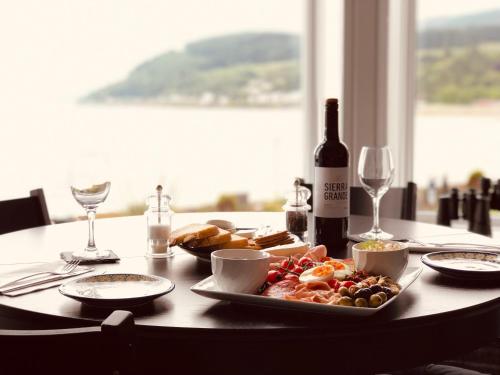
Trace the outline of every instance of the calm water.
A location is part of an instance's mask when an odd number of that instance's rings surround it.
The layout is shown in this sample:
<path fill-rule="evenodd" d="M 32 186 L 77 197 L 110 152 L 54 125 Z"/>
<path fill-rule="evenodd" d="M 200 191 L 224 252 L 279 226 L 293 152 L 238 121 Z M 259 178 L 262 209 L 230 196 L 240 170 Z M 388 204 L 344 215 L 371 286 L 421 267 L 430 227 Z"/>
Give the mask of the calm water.
<path fill-rule="evenodd" d="M 82 154 L 103 157 L 109 169 L 112 183 L 110 195 L 102 207 L 102 212 L 125 208 L 132 203 L 141 203 L 159 182 L 166 185 L 177 206 L 188 207 L 215 202 L 221 193 L 234 193 L 251 192 L 250 199 L 259 200 L 281 197 L 296 176 L 302 175 L 304 160 L 300 153 L 302 113 L 299 109 L 208 109 L 110 106 L 75 106 L 51 109 L 43 108 L 9 117 L 16 120 L 4 126 L 5 134 L 0 151 L 3 179 L 2 197 L 18 196 L 32 188 L 41 186 L 45 189 L 51 213 L 54 217 L 83 212 L 74 201 L 69 190 L 71 166 L 74 162 L 74 155 Z"/>
<path fill-rule="evenodd" d="M 300 152 L 302 145 L 302 112 L 298 109 L 215 109 L 69 105 L 65 107 L 50 108 L 45 105 L 25 111 L 4 112 L 0 157 L 2 161 L 2 180 L 1 199 L 18 196 L 40 185 L 45 189 L 51 214 L 56 218 L 83 212 L 73 199 L 69 190 L 71 166 L 77 154 L 97 155 L 105 160 L 112 186 L 108 200 L 103 204 L 101 212 L 123 209 L 133 203 L 142 203 L 147 195 L 159 183 L 165 184 L 178 207 L 191 207 L 216 201 L 220 194 L 250 192 L 250 200 L 281 198 L 295 177 L 301 175 L 305 164 L 311 162 L 311 156 L 304 157 Z M 493 178 L 500 178 L 500 156 L 497 145 L 500 140 L 500 117 L 469 117 L 419 116 L 416 125 L 415 181 L 422 187 L 433 177 L 440 181 L 445 174 L 450 183 L 464 181 L 472 170 L 479 168 Z"/>
<path fill-rule="evenodd" d="M 467 180 L 470 173 L 478 169 L 484 172 L 488 177 L 496 179 L 500 178 L 500 155 L 498 151 L 500 142 L 500 115 L 480 116 L 435 116 L 417 116 L 415 126 L 415 157 L 414 172 L 415 180 L 419 186 L 426 186 L 431 178 L 435 178 L 439 186 L 446 175 L 449 184 L 464 184 Z"/>

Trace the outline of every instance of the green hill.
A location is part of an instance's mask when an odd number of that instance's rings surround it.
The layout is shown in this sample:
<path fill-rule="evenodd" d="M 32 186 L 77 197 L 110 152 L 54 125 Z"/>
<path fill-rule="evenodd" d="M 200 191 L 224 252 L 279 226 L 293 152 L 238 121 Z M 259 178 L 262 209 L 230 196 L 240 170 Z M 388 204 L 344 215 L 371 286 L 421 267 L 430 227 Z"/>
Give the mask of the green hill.
<path fill-rule="evenodd" d="M 418 64 L 417 79 L 419 100 L 430 103 L 461 104 L 468 104 L 480 101 L 500 101 L 500 9 L 484 12 L 455 17 L 447 17 L 431 20 L 422 26 L 418 36 Z"/>
<path fill-rule="evenodd" d="M 299 67 L 299 39 L 296 35 L 281 33 L 244 33 L 218 37 L 195 42 L 187 45 L 183 51 L 169 51 L 145 62 L 134 69 L 126 79 L 95 91 L 82 99 L 86 102 L 153 102 L 171 104 L 217 104 L 232 105 L 297 104 L 300 74 Z"/>

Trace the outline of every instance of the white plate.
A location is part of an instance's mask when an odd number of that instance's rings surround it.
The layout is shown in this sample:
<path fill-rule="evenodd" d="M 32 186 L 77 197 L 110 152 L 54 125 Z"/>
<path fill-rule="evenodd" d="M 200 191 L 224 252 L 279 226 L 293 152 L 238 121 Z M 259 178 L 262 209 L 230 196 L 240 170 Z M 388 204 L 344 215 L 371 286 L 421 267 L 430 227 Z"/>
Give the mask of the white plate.
<path fill-rule="evenodd" d="M 174 289 L 174 284 L 169 280 L 158 276 L 126 273 L 118 274 L 106 274 L 90 276 L 67 282 L 59 287 L 60 293 L 66 296 L 92 306 L 111 308 L 126 307 L 135 306 L 147 303 L 158 297 L 168 293 Z"/>
<path fill-rule="evenodd" d="M 291 301 L 258 295 L 225 292 L 218 290 L 214 283 L 212 275 L 192 286 L 191 290 L 195 293 L 209 298 L 247 304 L 258 305 L 281 309 L 332 314 L 356 316 L 366 316 L 374 314 L 393 302 L 402 293 L 415 281 L 422 271 L 422 267 L 408 267 L 398 282 L 402 288 L 399 294 L 395 296 L 380 306 L 376 308 L 354 307 L 305 302 L 297 301 Z"/>

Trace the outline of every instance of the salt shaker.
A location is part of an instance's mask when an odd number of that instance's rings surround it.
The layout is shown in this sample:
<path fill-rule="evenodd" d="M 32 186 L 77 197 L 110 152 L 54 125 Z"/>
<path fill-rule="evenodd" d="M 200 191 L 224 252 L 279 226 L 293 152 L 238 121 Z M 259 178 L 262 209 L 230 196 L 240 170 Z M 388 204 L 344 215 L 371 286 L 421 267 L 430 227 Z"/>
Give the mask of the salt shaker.
<path fill-rule="evenodd" d="M 298 236 L 304 243 L 307 239 L 308 234 L 307 225 L 307 214 L 311 206 L 307 204 L 307 201 L 311 195 L 311 191 L 307 188 L 300 185 L 300 179 L 295 179 L 294 184 L 294 190 L 288 194 L 286 203 L 283 207 L 286 213 L 286 226 L 288 231 L 293 234 Z"/>
<path fill-rule="evenodd" d="M 165 258 L 173 256 L 173 252 L 169 245 L 169 238 L 171 231 L 171 219 L 173 212 L 170 208 L 169 203 L 171 199 L 167 194 L 163 194 L 163 189 L 161 185 L 158 185 L 156 189 L 156 194 L 148 197 L 148 208 L 145 213 L 147 228 L 147 256 L 155 258 Z"/>

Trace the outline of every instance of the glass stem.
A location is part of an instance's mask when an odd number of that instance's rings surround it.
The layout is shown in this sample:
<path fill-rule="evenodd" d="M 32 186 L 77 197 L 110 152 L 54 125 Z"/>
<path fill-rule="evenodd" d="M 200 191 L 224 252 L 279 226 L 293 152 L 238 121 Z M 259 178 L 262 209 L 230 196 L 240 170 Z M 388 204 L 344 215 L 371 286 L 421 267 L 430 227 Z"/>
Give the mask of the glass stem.
<path fill-rule="evenodd" d="M 374 197 L 372 198 L 373 208 L 373 225 L 371 231 L 376 233 L 380 232 L 379 221 L 379 204 L 380 200 L 378 197 Z"/>
<path fill-rule="evenodd" d="M 87 250 L 94 250 L 96 249 L 95 245 L 94 236 L 94 223 L 96 214 L 96 210 L 94 209 L 89 209 L 88 208 L 87 213 L 89 228 L 89 237 L 88 241 Z"/>

